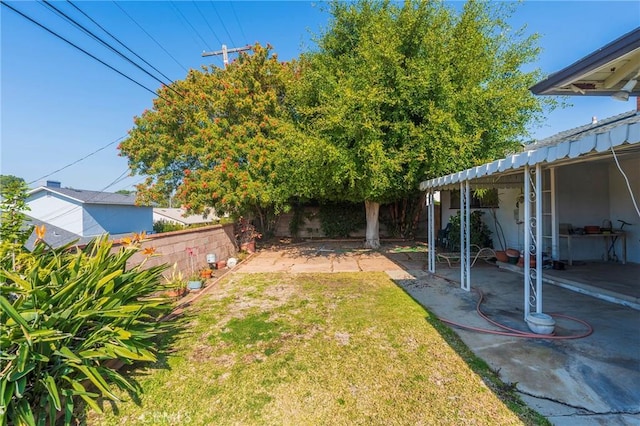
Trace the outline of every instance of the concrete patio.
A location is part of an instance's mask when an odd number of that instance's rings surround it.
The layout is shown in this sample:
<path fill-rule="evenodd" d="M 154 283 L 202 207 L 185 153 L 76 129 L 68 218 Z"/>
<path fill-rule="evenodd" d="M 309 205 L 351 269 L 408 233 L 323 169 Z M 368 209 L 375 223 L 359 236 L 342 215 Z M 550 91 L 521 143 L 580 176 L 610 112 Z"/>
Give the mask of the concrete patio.
<path fill-rule="evenodd" d="M 453 327 L 470 349 L 497 371 L 505 383 L 513 383 L 524 400 L 556 425 L 640 425 L 640 311 L 554 286 L 545 283 L 543 297 L 545 313 L 560 313 L 588 322 L 593 328 L 593 334 L 579 339 L 534 339 L 498 335 Z M 434 276 L 424 271 L 426 255 L 422 247 L 404 247 L 398 244 L 386 244 L 381 251 L 360 250 L 357 243 L 326 244 L 316 243 L 262 250 L 235 269 L 233 273 L 255 273 L 259 272 L 318 273 L 368 271 L 384 271 L 406 292 L 437 316 L 466 325 L 496 331 L 500 329 L 483 320 L 476 311 L 478 295 L 475 291 L 465 292 L 459 288 L 459 268 L 440 266 Z M 528 331 L 523 319 L 523 287 L 521 275 L 480 261 L 471 271 L 472 287 L 481 290 L 485 298 L 481 310 L 495 321 L 513 328 Z M 556 334 L 564 336 L 582 334 L 587 328 L 582 324 L 557 317 Z"/>

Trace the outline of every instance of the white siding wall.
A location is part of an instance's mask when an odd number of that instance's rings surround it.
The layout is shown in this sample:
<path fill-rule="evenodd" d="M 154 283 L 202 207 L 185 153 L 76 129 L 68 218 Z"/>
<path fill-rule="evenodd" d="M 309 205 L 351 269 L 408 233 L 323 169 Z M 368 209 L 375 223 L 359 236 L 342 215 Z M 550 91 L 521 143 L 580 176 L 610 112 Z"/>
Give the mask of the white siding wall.
<path fill-rule="evenodd" d="M 570 223 L 573 228 L 588 226 L 601 226 L 604 220 L 609 219 L 610 214 L 609 191 L 609 165 L 605 163 L 582 163 L 557 168 L 557 185 L 558 223 Z M 601 260 L 604 253 L 604 241 L 599 238 L 576 238 L 572 242 L 573 259 L 592 260 Z M 560 259 L 568 258 L 566 239 L 560 239 Z"/>
<path fill-rule="evenodd" d="M 27 202 L 31 210 L 25 213 L 34 218 L 51 224 L 67 231 L 80 235 L 82 231 L 82 215 L 83 209 L 79 203 L 74 203 L 70 200 L 45 191 L 41 191 L 27 198 Z"/>
<path fill-rule="evenodd" d="M 610 202 L 609 217 L 614 228 L 619 228 L 621 224 L 618 220 L 621 219 L 634 225 L 624 227 L 624 229 L 627 234 L 627 260 L 636 263 L 640 263 L 640 219 L 637 214 L 633 205 L 626 182 L 614 162 L 609 167 L 610 176 L 609 180 Z M 640 158 L 625 160 L 620 160 L 620 165 L 627 176 L 637 203 L 640 203 Z M 620 257 L 621 253 L 619 243 L 616 247 L 616 252 Z"/>
<path fill-rule="evenodd" d="M 503 249 L 512 248 L 523 251 L 523 229 L 524 209 L 522 203 L 518 206 L 516 206 L 521 190 L 517 188 L 512 188 L 508 189 L 498 189 L 500 210 L 499 208 L 496 212 L 497 219 L 503 230 L 504 236 L 506 240 L 506 247 Z M 496 233 L 494 222 L 489 211 L 485 216 L 485 221 L 493 233 L 494 248 L 501 249 Z"/>
<path fill-rule="evenodd" d="M 151 207 L 128 206 L 114 205 L 87 205 L 85 208 L 85 214 L 83 220 L 83 236 L 89 236 L 98 235 L 103 233 L 116 234 L 144 231 L 148 233 L 153 232 L 153 212 Z"/>

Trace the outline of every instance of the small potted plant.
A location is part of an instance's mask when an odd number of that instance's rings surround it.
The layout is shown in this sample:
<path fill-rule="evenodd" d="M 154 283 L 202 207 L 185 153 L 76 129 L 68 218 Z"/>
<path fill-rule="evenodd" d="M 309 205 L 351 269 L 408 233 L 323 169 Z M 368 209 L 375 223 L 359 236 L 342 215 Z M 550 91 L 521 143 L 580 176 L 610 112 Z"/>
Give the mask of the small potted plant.
<path fill-rule="evenodd" d="M 195 273 L 190 276 L 187 283 L 187 286 L 190 291 L 198 290 L 202 288 L 202 279 L 200 275 L 201 274 Z"/>
<path fill-rule="evenodd" d="M 165 292 L 166 296 L 173 298 L 177 298 L 183 296 L 187 291 L 187 287 L 186 282 L 181 272 L 177 268 L 177 263 L 174 263 L 171 274 L 170 276 L 165 278 L 166 280 L 166 286 L 168 290 Z"/>
<path fill-rule="evenodd" d="M 262 236 L 256 229 L 254 225 L 243 217 L 240 217 L 235 227 L 235 235 L 240 251 L 250 253 L 254 253 L 256 249 L 255 245 L 256 243 L 256 239 L 260 239 Z"/>
<path fill-rule="evenodd" d="M 200 272 L 200 277 L 203 279 L 208 279 L 212 277 L 213 271 L 212 269 L 208 268 L 203 268 Z"/>
<path fill-rule="evenodd" d="M 200 273 L 196 269 L 196 265 L 197 249 L 195 248 L 187 247 L 186 250 L 189 256 L 189 260 L 191 268 L 191 274 L 188 279 L 187 286 L 189 290 L 199 290 L 202 286 L 202 279 Z"/>

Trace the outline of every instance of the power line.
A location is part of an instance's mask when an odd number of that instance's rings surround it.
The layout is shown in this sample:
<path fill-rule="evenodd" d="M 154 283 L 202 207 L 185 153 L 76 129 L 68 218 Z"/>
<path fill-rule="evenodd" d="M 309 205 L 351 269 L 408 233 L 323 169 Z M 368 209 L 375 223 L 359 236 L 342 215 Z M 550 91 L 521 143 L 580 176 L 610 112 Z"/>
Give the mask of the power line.
<path fill-rule="evenodd" d="M 213 1 L 210 1 L 211 4 L 213 9 L 221 23 L 224 30 L 234 46 L 236 44 L 230 34 L 225 24 L 224 25 L 224 20 L 222 19 L 214 5 Z"/>
<path fill-rule="evenodd" d="M 204 44 L 205 48 L 209 48 L 208 44 L 204 38 L 201 35 L 193 26 L 190 22 L 179 9 L 176 5 L 174 1 L 170 1 L 170 3 L 178 13 L 184 20 Z"/>
<path fill-rule="evenodd" d="M 152 74 L 118 50 L 98 36 L 57 8 L 46 0 L 42 0 L 42 3 L 57 13 L 75 26 L 83 31 L 88 35 L 139 69 L 158 82 L 163 86 L 167 86 L 171 90 L 180 96 L 184 96 L 169 85 Z"/>
<path fill-rule="evenodd" d="M 112 70 L 125 78 L 156 96 L 160 97 L 168 102 L 170 101 L 156 93 L 156 92 L 123 73 L 95 56 L 47 27 L 21 12 L 10 5 L 3 0 L 0 0 L 0 4 L 4 5 L 13 11 L 51 34 L 67 43 Z"/>
<path fill-rule="evenodd" d="M 186 72 L 188 73 L 188 69 L 185 67 L 169 52 L 150 34 L 130 15 L 116 2 L 113 0 L 111 1 L 134 23 L 153 41 L 178 65 Z"/>
<path fill-rule="evenodd" d="M 81 13 L 118 43 L 123 47 L 157 72 L 170 82 L 174 84 L 174 81 L 163 73 L 137 54 L 116 37 L 97 22 L 75 4 L 71 0 L 67 0 L 67 2 Z"/>
<path fill-rule="evenodd" d="M 94 155 L 99 152 L 120 141 L 126 137 L 126 134 L 113 141 L 84 156 L 79 159 L 60 168 L 52 172 L 38 178 L 28 183 L 28 185 L 47 178 L 80 162 Z"/>
<path fill-rule="evenodd" d="M 229 3 L 232 11 L 242 35 L 245 41 L 245 43 L 249 44 L 248 38 L 247 38 L 242 26 L 240 20 L 239 20 L 234 7 L 233 5 L 233 1 L 230 1 Z"/>
<path fill-rule="evenodd" d="M 192 1 L 198 12 L 205 22 L 206 24 L 209 28 L 216 39 L 221 45 L 222 43 L 222 42 L 213 29 L 199 7 L 195 1 Z"/>

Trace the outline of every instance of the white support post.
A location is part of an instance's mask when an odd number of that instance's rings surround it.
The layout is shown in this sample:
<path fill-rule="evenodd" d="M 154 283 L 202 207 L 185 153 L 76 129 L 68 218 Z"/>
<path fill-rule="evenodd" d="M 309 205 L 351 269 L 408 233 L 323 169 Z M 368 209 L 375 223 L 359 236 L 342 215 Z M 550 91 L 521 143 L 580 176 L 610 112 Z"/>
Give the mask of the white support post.
<path fill-rule="evenodd" d="M 460 183 L 460 248 L 461 264 L 460 268 L 461 278 L 461 288 L 466 291 L 470 291 L 470 184 L 468 180 Z"/>
<path fill-rule="evenodd" d="M 471 258 L 470 254 L 471 238 L 470 233 L 471 229 L 470 210 L 471 203 L 470 190 L 470 183 L 467 179 L 466 184 L 465 193 L 466 201 L 465 206 L 466 204 L 466 240 L 465 251 L 466 249 L 465 258 L 465 265 L 467 282 L 465 286 L 465 291 L 470 291 L 471 285 L 470 268 Z"/>
<path fill-rule="evenodd" d="M 542 245 L 542 222 L 543 218 L 542 213 L 542 172 L 541 165 L 537 164 L 532 170 L 527 163 L 524 168 L 525 178 L 525 211 L 524 258 L 525 304 L 524 309 L 525 319 L 526 321 L 533 307 L 537 313 L 542 313 L 542 254 L 543 250 Z M 531 269 L 531 262 L 532 256 L 535 256 L 535 266 Z"/>
<path fill-rule="evenodd" d="M 559 227 L 557 214 L 556 193 L 556 169 L 552 167 L 549 170 L 550 198 L 551 226 L 552 248 L 551 256 L 555 260 L 559 260 L 560 256 L 559 245 Z"/>
<path fill-rule="evenodd" d="M 435 273 L 435 263 L 436 251 L 435 232 L 436 234 L 435 226 L 434 191 L 433 189 L 429 189 L 427 196 L 428 227 L 428 271 L 431 273 Z"/>
<path fill-rule="evenodd" d="M 542 206 L 543 202 L 542 191 L 542 169 L 539 162 L 535 167 L 535 186 L 534 190 L 535 212 L 535 245 L 536 267 L 535 271 L 536 275 L 536 313 L 542 313 L 542 275 L 543 253 L 543 211 Z"/>
<path fill-rule="evenodd" d="M 530 230 L 531 212 L 530 187 L 531 187 L 530 176 L 530 169 L 528 164 L 525 164 L 524 169 L 524 238 L 524 245 L 523 249 L 524 255 L 524 316 L 525 322 L 530 313 L 530 260 L 529 249 L 531 242 L 531 234 Z"/>

